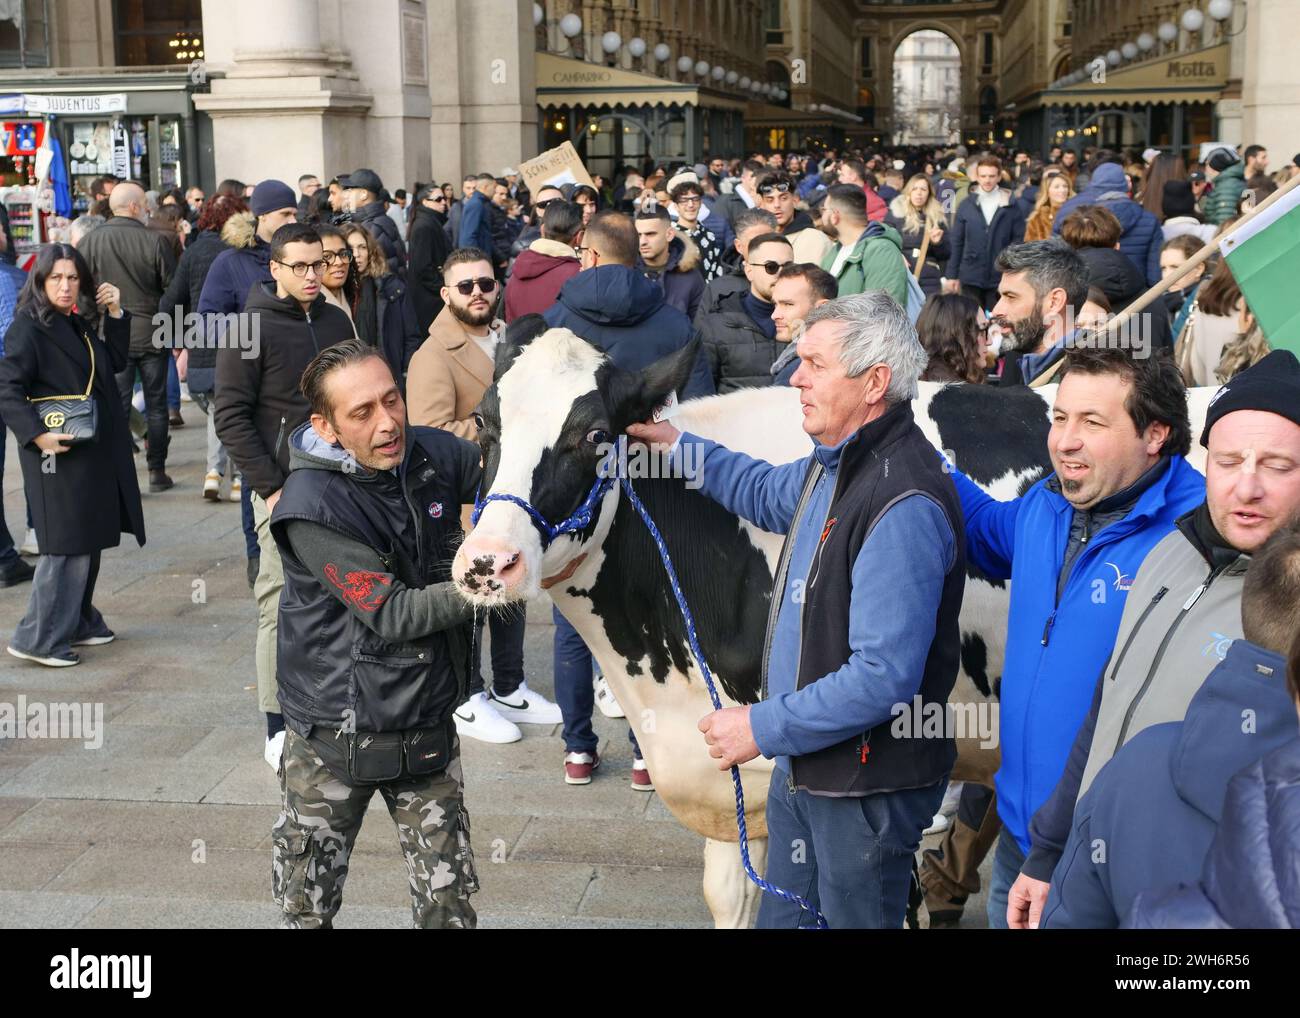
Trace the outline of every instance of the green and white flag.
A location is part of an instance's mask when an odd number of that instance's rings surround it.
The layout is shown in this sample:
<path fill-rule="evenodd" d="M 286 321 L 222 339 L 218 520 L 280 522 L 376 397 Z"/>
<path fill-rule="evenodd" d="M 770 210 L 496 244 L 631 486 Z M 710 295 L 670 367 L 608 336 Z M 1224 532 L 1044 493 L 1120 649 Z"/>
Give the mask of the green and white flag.
<path fill-rule="evenodd" d="M 1273 349 L 1283 348 L 1300 353 L 1300 187 L 1298 185 L 1273 204 L 1220 241 L 1220 249 L 1263 333 Z"/>

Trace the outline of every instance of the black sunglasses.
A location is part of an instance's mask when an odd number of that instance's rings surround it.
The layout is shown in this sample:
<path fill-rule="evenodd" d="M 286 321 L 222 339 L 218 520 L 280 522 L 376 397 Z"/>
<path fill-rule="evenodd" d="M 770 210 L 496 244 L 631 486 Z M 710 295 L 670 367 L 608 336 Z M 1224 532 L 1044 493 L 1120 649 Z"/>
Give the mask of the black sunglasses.
<path fill-rule="evenodd" d="M 784 266 L 791 263 L 785 262 L 779 262 L 772 260 L 761 262 L 750 262 L 748 264 L 754 267 L 761 267 L 769 275 L 776 276 Z"/>
<path fill-rule="evenodd" d="M 497 284 L 495 279 L 491 277 L 478 277 L 480 278 L 463 280 L 453 286 L 462 296 L 470 296 L 476 285 L 484 295 L 494 292 Z"/>
<path fill-rule="evenodd" d="M 553 198 L 551 199 L 541 200 L 534 203 L 534 207 L 536 210 L 543 211 L 551 204 L 557 201 L 562 201 L 562 198 Z"/>
<path fill-rule="evenodd" d="M 786 182 L 778 182 L 774 183 L 769 183 L 764 185 L 759 188 L 759 194 L 764 197 L 774 192 L 783 193 L 789 193 L 792 189 L 791 183 Z"/>

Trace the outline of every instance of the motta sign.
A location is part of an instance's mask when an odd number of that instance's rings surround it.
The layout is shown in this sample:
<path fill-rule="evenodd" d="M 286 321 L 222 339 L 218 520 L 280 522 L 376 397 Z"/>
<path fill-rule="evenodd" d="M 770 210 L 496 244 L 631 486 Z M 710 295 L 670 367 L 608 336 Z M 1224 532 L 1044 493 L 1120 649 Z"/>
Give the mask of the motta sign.
<path fill-rule="evenodd" d="M 1176 59 L 1168 62 L 1166 73 L 1166 77 L 1180 82 L 1193 81 L 1216 81 L 1220 76 L 1216 62 L 1212 59 Z"/>
<path fill-rule="evenodd" d="M 72 114 L 94 114 L 126 111 L 126 93 L 107 93 L 95 95 L 23 94 L 24 108 L 30 113 L 71 115 Z"/>

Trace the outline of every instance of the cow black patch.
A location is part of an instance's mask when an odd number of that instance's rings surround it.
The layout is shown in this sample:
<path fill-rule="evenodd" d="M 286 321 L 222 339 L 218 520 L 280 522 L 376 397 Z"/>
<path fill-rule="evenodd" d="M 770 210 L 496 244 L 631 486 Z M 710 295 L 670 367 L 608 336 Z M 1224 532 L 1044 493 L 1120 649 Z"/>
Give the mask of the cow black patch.
<path fill-rule="evenodd" d="M 722 689 L 737 703 L 750 704 L 758 701 L 762 651 L 773 579 L 764 554 L 752 544 L 737 517 L 679 479 L 643 479 L 633 486 L 664 538 L 690 608 L 708 666 Z M 628 662 L 628 674 L 639 674 L 643 658 L 654 681 L 665 682 L 671 670 L 687 671 L 691 658 L 684 625 L 657 549 L 647 528 L 626 497 L 622 498 L 604 546 L 605 558 L 591 589 L 567 588 L 572 595 L 589 598 L 615 651 Z"/>
<path fill-rule="evenodd" d="M 987 672 L 988 660 L 987 647 L 982 637 L 973 632 L 963 632 L 961 640 L 960 660 L 963 669 L 983 696 L 987 698 L 992 694 L 992 688 Z"/>

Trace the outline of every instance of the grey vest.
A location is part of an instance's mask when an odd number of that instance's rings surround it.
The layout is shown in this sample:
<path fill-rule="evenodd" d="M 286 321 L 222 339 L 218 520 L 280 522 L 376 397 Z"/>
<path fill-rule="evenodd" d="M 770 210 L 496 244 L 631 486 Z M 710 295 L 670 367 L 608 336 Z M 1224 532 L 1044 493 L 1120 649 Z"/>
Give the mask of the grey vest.
<path fill-rule="evenodd" d="M 1081 799 L 1098 772 L 1125 743 L 1148 726 L 1183 720 L 1191 700 L 1211 671 L 1223 659 L 1231 642 L 1243 636 L 1240 605 L 1244 575 L 1251 558 L 1244 553 L 1217 572 L 1184 533 L 1176 529 L 1151 550 L 1138 572 L 1127 601 L 1106 676 L 1091 748 L 1079 791 Z"/>

